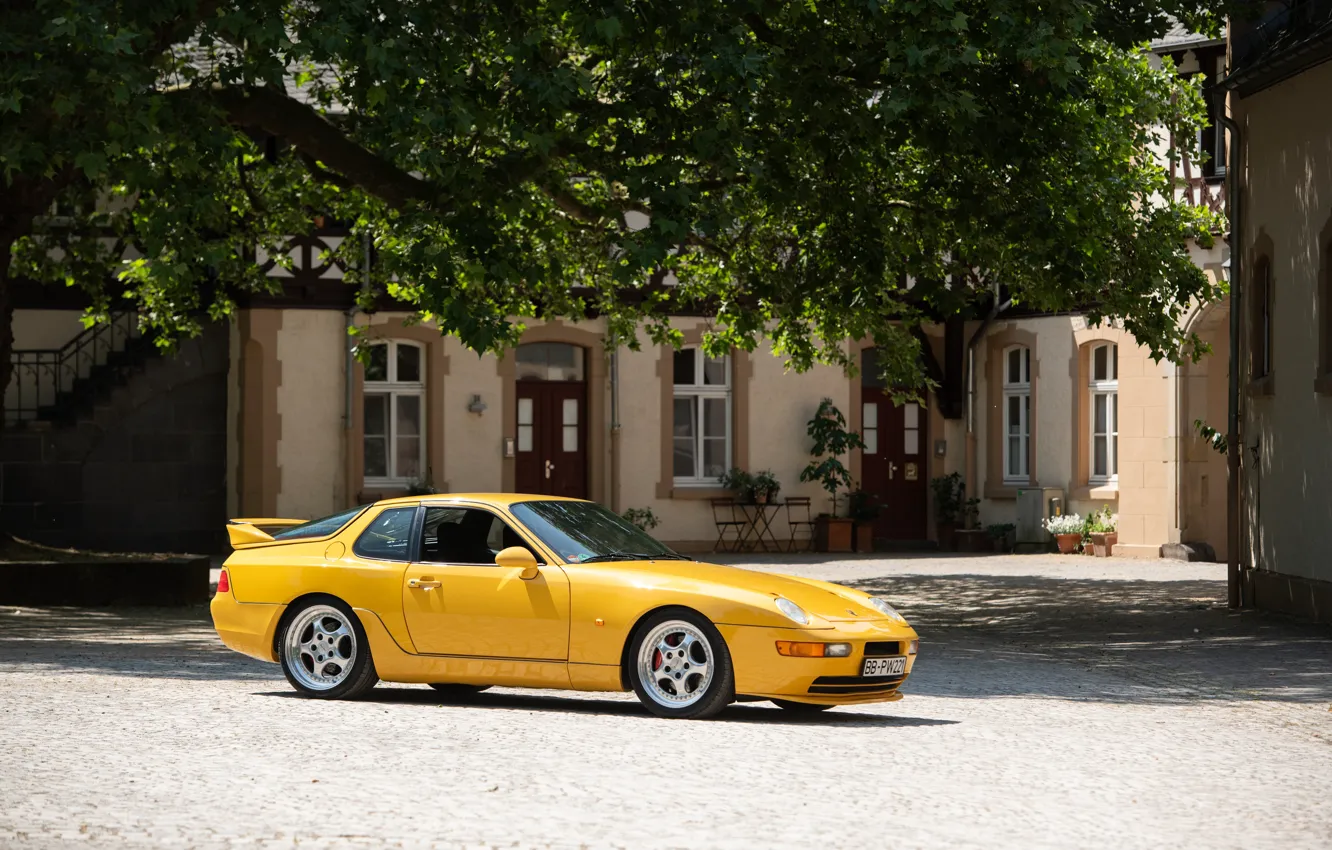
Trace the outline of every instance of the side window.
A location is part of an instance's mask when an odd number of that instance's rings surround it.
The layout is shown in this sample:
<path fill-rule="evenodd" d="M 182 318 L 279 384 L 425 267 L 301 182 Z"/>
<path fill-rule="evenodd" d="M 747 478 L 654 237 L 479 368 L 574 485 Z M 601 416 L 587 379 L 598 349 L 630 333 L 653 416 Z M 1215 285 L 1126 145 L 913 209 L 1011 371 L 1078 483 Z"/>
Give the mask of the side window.
<path fill-rule="evenodd" d="M 360 535 L 353 547 L 354 553 L 364 558 L 380 560 L 405 561 L 410 560 L 411 533 L 417 511 L 417 506 L 387 509 L 381 512 Z"/>
<path fill-rule="evenodd" d="M 423 531 L 421 561 L 427 563 L 494 565 L 494 560 L 499 551 L 510 546 L 522 546 L 531 550 L 524 540 L 496 515 L 484 510 L 455 507 L 428 507 L 426 513 Z"/>

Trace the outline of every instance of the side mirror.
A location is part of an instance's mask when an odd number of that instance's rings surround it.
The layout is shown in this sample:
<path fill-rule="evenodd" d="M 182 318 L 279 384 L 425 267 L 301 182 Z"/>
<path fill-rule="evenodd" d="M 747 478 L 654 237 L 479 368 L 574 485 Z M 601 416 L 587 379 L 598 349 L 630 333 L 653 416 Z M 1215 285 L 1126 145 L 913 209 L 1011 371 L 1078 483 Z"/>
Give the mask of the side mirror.
<path fill-rule="evenodd" d="M 534 555 L 526 548 L 522 546 L 512 546 L 502 550 L 495 556 L 495 562 L 498 566 L 508 568 L 517 568 L 521 570 L 520 578 L 527 580 L 535 579 L 539 575 L 540 570 Z"/>

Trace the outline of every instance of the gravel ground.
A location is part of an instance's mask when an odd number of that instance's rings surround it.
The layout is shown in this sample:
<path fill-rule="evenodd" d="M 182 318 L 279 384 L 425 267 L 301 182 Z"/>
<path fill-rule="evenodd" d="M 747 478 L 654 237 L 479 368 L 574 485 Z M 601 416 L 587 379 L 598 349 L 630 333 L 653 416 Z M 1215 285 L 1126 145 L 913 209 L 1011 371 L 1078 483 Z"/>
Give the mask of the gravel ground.
<path fill-rule="evenodd" d="M 901 557 L 836 561 L 800 556 L 779 565 L 743 558 L 744 566 L 825 577 L 884 593 L 914 622 L 923 637 L 922 654 L 903 701 L 796 719 L 764 703 L 736 705 L 711 722 L 664 721 L 648 716 L 630 696 L 501 690 L 452 706 L 425 687 L 381 686 L 364 702 L 330 703 L 295 699 L 277 668 L 222 649 L 204 611 L 0 609 L 0 846 L 327 847 L 1047 847 L 1332 848 L 1332 630 L 1224 608 L 1224 566 L 1046 557 Z"/>

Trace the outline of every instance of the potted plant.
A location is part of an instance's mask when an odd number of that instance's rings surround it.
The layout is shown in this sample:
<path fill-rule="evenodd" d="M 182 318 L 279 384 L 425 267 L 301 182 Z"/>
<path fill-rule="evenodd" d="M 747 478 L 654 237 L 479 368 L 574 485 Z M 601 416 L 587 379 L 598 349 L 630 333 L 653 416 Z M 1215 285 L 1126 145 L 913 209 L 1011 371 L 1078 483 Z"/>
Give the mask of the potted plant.
<path fill-rule="evenodd" d="M 733 467 L 720 476 L 719 483 L 722 489 L 733 492 L 737 501 L 748 502 L 753 501 L 754 494 L 753 489 L 754 478 L 747 472 L 737 467 Z"/>
<path fill-rule="evenodd" d="M 751 488 L 755 503 L 764 504 L 774 502 L 782 487 L 771 470 L 763 470 L 752 477 Z"/>
<path fill-rule="evenodd" d="M 824 398 L 814 416 L 807 424 L 807 433 L 814 443 L 811 452 L 813 459 L 801 473 L 801 482 L 817 482 L 829 495 L 831 510 L 818 516 L 816 520 L 816 540 L 822 552 L 851 552 L 853 523 L 851 519 L 836 516 L 839 489 L 850 489 L 852 482 L 850 473 L 840 458 L 854 449 L 863 449 L 865 445 L 858 433 L 847 430 L 845 418 L 829 398 Z"/>
<path fill-rule="evenodd" d="M 953 551 L 955 544 L 955 532 L 963 515 L 964 506 L 963 491 L 963 482 L 960 473 L 956 472 L 933 478 L 931 484 L 934 500 L 936 530 L 940 551 Z"/>
<path fill-rule="evenodd" d="M 979 522 L 979 498 L 969 498 L 963 503 L 961 521 L 962 527 L 954 530 L 954 539 L 957 551 L 970 552 L 983 552 L 992 550 L 993 545 L 988 533 L 981 528 Z"/>
<path fill-rule="evenodd" d="M 1015 534 L 1016 526 L 1012 523 L 988 524 L 985 529 L 992 541 L 995 553 L 1007 553 L 1012 551 L 1013 545 L 1012 538 Z"/>
<path fill-rule="evenodd" d="M 1084 524 L 1083 518 L 1075 513 L 1048 518 L 1043 524 L 1047 532 L 1054 536 L 1060 554 L 1072 554 L 1076 552 L 1081 541 Z"/>
<path fill-rule="evenodd" d="M 1112 513 L 1107 505 L 1099 511 L 1090 515 L 1088 519 L 1087 534 L 1090 539 L 1095 556 L 1102 557 L 1110 556 L 1117 541 L 1117 515 Z"/>
<path fill-rule="evenodd" d="M 873 522 L 881 510 L 874 495 L 862 489 L 857 489 L 847 494 L 848 513 L 854 524 L 855 550 L 859 552 L 874 552 Z"/>

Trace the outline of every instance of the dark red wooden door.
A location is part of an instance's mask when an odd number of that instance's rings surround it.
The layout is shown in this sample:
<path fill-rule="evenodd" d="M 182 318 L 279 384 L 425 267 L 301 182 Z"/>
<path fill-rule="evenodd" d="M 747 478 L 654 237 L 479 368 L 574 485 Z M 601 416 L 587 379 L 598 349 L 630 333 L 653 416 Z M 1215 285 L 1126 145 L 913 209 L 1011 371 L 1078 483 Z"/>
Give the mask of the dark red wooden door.
<path fill-rule="evenodd" d="M 927 528 L 927 414 L 918 404 L 910 403 L 896 407 L 885 390 L 869 387 L 862 387 L 862 436 L 867 444 L 862 461 L 862 487 L 874 495 L 881 509 L 875 523 L 875 536 L 891 540 L 925 540 Z"/>
<path fill-rule="evenodd" d="M 518 492 L 579 498 L 587 498 L 586 409 L 586 384 L 577 382 L 517 381 L 516 386 L 516 453 L 515 486 Z"/>

